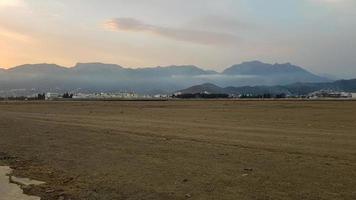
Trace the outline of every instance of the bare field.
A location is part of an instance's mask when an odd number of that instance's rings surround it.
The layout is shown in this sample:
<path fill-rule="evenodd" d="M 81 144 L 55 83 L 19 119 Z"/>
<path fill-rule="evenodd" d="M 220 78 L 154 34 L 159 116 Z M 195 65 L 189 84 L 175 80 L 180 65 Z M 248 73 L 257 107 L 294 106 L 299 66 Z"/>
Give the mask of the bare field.
<path fill-rule="evenodd" d="M 332 200 L 339 199 L 352 200 L 356 199 L 356 101 L 166 101 L 162 102 L 119 101 L 115 102 L 0 102 L 0 164 L 13 166 L 15 175 L 28 177 L 43 181 L 48 184 L 25 189 L 25 193 L 41 195 L 44 199 L 56 200 L 61 197 L 74 199 L 127 199 L 131 200 L 142 199 L 163 200 L 180 199 L 219 200 L 254 200 L 323 199 Z"/>

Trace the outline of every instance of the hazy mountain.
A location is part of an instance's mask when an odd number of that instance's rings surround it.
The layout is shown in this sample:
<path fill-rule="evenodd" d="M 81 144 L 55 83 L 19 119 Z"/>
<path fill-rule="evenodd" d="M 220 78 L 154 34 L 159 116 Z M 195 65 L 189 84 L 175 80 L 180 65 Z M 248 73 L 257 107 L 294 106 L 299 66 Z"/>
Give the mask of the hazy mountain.
<path fill-rule="evenodd" d="M 91 73 L 89 74 L 95 73 L 96 75 L 101 74 L 112 73 L 116 73 L 121 71 L 125 69 L 124 68 L 118 65 L 113 64 L 95 63 L 78 63 L 73 67 L 68 69 L 74 72 L 84 73 Z"/>
<path fill-rule="evenodd" d="M 246 86 L 242 87 L 229 87 L 225 88 L 225 91 L 229 94 L 251 94 L 255 95 L 272 94 L 274 95 L 279 94 L 289 94 L 287 95 L 293 94 L 288 90 L 289 89 L 282 86 Z"/>
<path fill-rule="evenodd" d="M 339 80 L 340 80 L 340 76 L 339 78 L 338 76 L 327 73 L 318 73 L 317 75 L 321 77 L 324 77 L 334 81 Z"/>
<path fill-rule="evenodd" d="M 205 93 L 203 92 L 213 93 L 217 93 L 215 94 L 222 93 L 226 93 L 226 92 L 225 88 L 220 87 L 211 83 L 204 83 L 206 84 L 196 85 L 183 90 L 177 91 L 186 94 Z"/>
<path fill-rule="evenodd" d="M 299 83 L 291 84 L 286 86 L 291 93 L 296 94 L 306 94 L 315 91 L 323 89 L 340 91 L 351 92 L 356 92 L 356 79 L 352 79 L 348 80 L 340 80 L 332 82 L 320 83 Z"/>
<path fill-rule="evenodd" d="M 329 79 L 317 76 L 299 67 L 289 64 L 278 64 L 272 65 L 263 63 L 256 61 L 251 62 L 246 62 L 239 65 L 235 65 L 227 69 L 222 73 L 209 70 L 204 70 L 196 66 L 191 65 L 143 68 L 132 69 L 113 64 L 95 63 L 78 63 L 73 67 L 69 68 L 53 64 L 28 64 L 19 66 L 6 70 L 0 70 L 0 95 L 7 94 L 7 91 L 25 91 L 18 94 L 25 94 L 37 92 L 57 91 L 60 92 L 70 91 L 77 92 L 103 92 L 132 91 L 140 93 L 150 94 L 159 92 L 162 93 L 170 93 L 179 89 L 208 82 L 226 87 L 231 85 L 236 86 L 241 86 L 248 85 L 252 86 L 259 85 L 269 85 L 289 84 L 297 82 L 322 82 Z M 17 93 L 9 93 L 16 96 Z"/>
<path fill-rule="evenodd" d="M 223 74 L 228 75 L 247 75 L 252 76 L 265 77 L 268 79 L 282 80 L 282 81 L 291 83 L 292 82 L 318 82 L 329 81 L 329 79 L 315 75 L 308 71 L 298 66 L 293 65 L 289 63 L 283 64 L 271 64 L 263 63 L 259 61 L 254 61 L 250 62 L 245 62 L 241 64 L 231 66 L 231 67 L 223 71 Z"/>
<path fill-rule="evenodd" d="M 213 84 L 209 83 L 205 83 L 205 84 L 193 86 L 186 89 L 185 89 L 178 91 L 184 94 L 192 94 L 208 92 L 208 93 L 223 94 L 237 94 L 235 95 L 242 94 L 264 94 L 268 93 L 275 94 L 279 94 L 283 93 L 288 94 L 292 94 L 287 90 L 289 89 L 282 87 L 284 86 L 251 86 L 235 87 L 231 87 L 233 86 L 223 88 Z"/>
<path fill-rule="evenodd" d="M 192 65 L 177 66 L 173 65 L 173 66 L 162 67 L 148 68 L 140 68 L 135 70 L 136 72 L 145 74 L 147 76 L 195 76 L 202 75 L 217 74 L 217 72 L 208 70 L 204 70 Z"/>
<path fill-rule="evenodd" d="M 67 68 L 54 64 L 24 64 L 26 65 L 22 65 L 12 68 L 8 69 L 7 71 L 12 73 L 13 74 L 19 73 L 22 74 L 44 74 L 48 75 L 57 73 L 61 73 L 68 70 L 67 69 Z"/>
<path fill-rule="evenodd" d="M 237 75 L 235 74 L 242 75 L 275 75 L 279 74 L 300 73 L 305 73 L 310 74 L 310 73 L 300 67 L 289 64 L 291 63 L 281 64 L 273 64 L 275 65 L 259 62 L 261 61 L 253 61 L 249 62 L 245 62 L 241 64 L 231 66 L 231 67 L 226 69 L 223 73 L 225 74 L 232 75 Z"/>
<path fill-rule="evenodd" d="M 162 67 L 144 68 L 132 69 L 128 68 L 124 68 L 118 65 L 113 64 L 93 63 L 79 63 L 70 69 L 80 73 L 96 73 L 96 75 L 101 74 L 112 73 L 116 74 L 119 73 L 122 75 L 140 75 L 146 77 L 140 77 L 143 78 L 152 76 L 156 77 L 179 76 L 192 76 L 212 74 L 217 73 L 213 71 L 207 71 L 199 68 L 195 66 L 188 65 L 184 66 L 172 66 Z"/>
<path fill-rule="evenodd" d="M 233 86 L 223 88 L 213 84 L 209 83 L 198 85 L 193 86 L 179 91 L 179 92 L 187 94 L 202 93 L 206 92 L 213 93 L 217 93 L 234 94 L 236 95 L 241 94 L 245 94 L 262 95 L 267 93 L 274 94 L 282 94 L 305 95 L 315 91 L 322 90 L 330 90 L 350 92 L 356 92 L 356 79 L 349 80 L 341 80 L 333 82 L 317 83 L 298 83 L 281 86 L 254 86 L 232 87 Z"/>

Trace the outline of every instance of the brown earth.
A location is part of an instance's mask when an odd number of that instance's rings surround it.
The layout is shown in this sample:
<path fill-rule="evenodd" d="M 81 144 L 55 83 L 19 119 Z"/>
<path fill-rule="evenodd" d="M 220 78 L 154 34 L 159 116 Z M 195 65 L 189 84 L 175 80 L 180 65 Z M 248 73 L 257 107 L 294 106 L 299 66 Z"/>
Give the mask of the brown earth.
<path fill-rule="evenodd" d="M 102 200 L 119 199 L 143 199 L 162 200 L 175 199 L 230 200 L 271 199 L 276 200 L 299 199 L 339 199 L 352 200 L 356 199 L 356 101 L 170 101 L 160 102 L 119 101 L 115 102 L 0 102 L 0 163 L 13 166 L 15 175 L 28 177 L 48 182 L 42 186 L 25 188 L 25 193 L 41 195 L 45 199 L 98 199 Z"/>

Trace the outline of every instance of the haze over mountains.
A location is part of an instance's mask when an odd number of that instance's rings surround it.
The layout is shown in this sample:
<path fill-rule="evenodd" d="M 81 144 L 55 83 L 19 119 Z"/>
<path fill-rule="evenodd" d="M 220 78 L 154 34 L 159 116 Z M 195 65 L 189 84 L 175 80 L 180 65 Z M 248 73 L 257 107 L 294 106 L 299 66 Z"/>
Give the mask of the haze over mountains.
<path fill-rule="evenodd" d="M 223 87 L 232 86 L 247 86 L 264 85 L 268 86 L 275 85 L 284 85 L 299 82 L 328 82 L 330 79 L 313 74 L 302 68 L 289 63 L 283 64 L 268 64 L 257 61 L 253 61 L 231 66 L 220 73 L 215 71 L 205 70 L 192 65 L 145 68 L 132 69 L 113 64 L 93 63 L 79 63 L 72 68 L 68 68 L 53 64 L 28 64 L 19 66 L 5 70 L 0 70 L 0 85 L 1 95 L 8 94 L 27 94 L 35 92 L 45 92 L 49 91 L 64 92 L 68 91 L 73 92 L 106 92 L 129 91 L 145 94 L 170 93 L 184 88 L 209 82 Z"/>
<path fill-rule="evenodd" d="M 216 94 L 223 94 L 238 95 L 243 94 L 260 95 L 267 94 L 276 95 L 280 94 L 293 95 L 307 95 L 315 91 L 322 90 L 329 90 L 349 92 L 356 92 L 356 79 L 349 80 L 341 80 L 332 82 L 314 83 L 297 83 L 285 85 L 265 86 L 249 86 L 235 87 L 231 86 L 227 87 L 220 87 L 216 85 L 209 83 L 198 85 L 193 86 L 179 91 L 178 92 L 185 94 L 191 94 L 204 93 L 206 92 Z"/>

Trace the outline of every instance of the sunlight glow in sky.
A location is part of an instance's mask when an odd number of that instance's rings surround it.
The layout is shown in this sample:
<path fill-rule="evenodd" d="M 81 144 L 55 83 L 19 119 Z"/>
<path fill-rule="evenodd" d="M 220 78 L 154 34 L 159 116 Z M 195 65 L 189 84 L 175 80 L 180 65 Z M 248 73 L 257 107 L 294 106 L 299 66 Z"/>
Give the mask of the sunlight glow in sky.
<path fill-rule="evenodd" d="M 55 63 L 69 67 L 78 62 L 97 62 L 114 63 L 129 67 L 137 67 L 179 64 L 193 64 L 208 69 L 221 70 L 233 64 L 251 60 L 259 60 L 272 63 L 291 62 L 318 73 L 334 74 L 341 77 L 356 77 L 356 1 L 348 0 L 218 0 L 103 0 L 0 0 L 0 67 L 7 68 L 26 63 Z"/>

